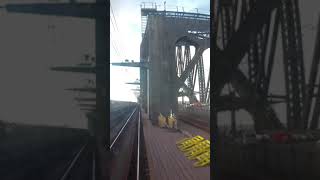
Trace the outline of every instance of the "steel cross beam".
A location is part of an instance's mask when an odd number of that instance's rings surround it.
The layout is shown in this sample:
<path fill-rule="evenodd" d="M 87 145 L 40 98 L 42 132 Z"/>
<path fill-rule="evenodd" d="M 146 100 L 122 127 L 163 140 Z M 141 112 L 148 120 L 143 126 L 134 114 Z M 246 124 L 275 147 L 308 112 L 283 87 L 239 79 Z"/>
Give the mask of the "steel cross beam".
<path fill-rule="evenodd" d="M 178 81 L 179 87 L 182 87 L 185 92 L 185 95 L 186 93 L 190 101 L 190 103 L 198 102 L 198 101 L 195 95 L 194 94 L 193 89 L 192 89 L 185 84 L 185 83 L 180 81 L 179 79 Z M 179 89 L 178 87 L 178 89 L 177 92 Z"/>
<path fill-rule="evenodd" d="M 246 108 L 248 112 L 253 115 L 253 118 L 255 122 L 255 129 L 258 131 L 268 129 L 282 129 L 284 128 L 280 121 L 277 117 L 274 111 L 268 102 L 266 98 L 260 95 L 252 85 L 252 84 L 246 77 L 238 68 L 233 74 L 231 82 L 233 86 L 237 92 L 240 96 L 246 99 L 248 104 L 255 104 L 255 106 L 253 107 Z"/>
<path fill-rule="evenodd" d="M 112 65 L 121 66 L 133 67 L 146 68 L 148 69 L 149 67 L 149 63 L 147 62 L 122 62 L 118 63 L 111 63 Z"/>
<path fill-rule="evenodd" d="M 199 61 L 201 57 L 203 52 L 205 49 L 201 47 L 200 47 L 198 48 L 197 48 L 194 55 L 192 59 L 183 72 L 179 78 L 179 81 L 184 82 L 185 82 L 185 81 L 189 75 L 190 73 L 193 69 L 195 65 Z"/>
<path fill-rule="evenodd" d="M 125 84 L 136 85 L 140 85 L 142 83 L 138 82 L 128 82 Z"/>
<path fill-rule="evenodd" d="M 252 102 L 252 101 L 248 103 L 248 99 L 241 97 L 237 97 L 230 95 L 225 95 L 218 97 L 215 100 L 215 104 L 217 112 L 222 111 L 230 111 L 230 109 L 236 110 L 239 109 L 243 109 L 254 108 L 256 105 L 257 104 Z M 281 100 L 271 100 L 267 102 L 271 104 L 281 103 L 285 101 Z"/>
<path fill-rule="evenodd" d="M 87 107 L 96 108 L 96 105 L 94 104 L 79 104 L 80 107 Z"/>
<path fill-rule="evenodd" d="M 80 108 L 80 110 L 85 111 L 95 112 L 96 110 L 97 109 L 89 108 Z"/>
<path fill-rule="evenodd" d="M 100 0 L 97 0 L 97 3 L 51 3 L 47 4 L 43 3 L 19 4 L 10 4 L 3 6 L 8 12 L 26 13 L 35 14 L 46 15 L 50 15 L 68 17 L 90 18 L 93 19 L 97 18 L 106 17 L 106 11 L 105 6 L 104 8 L 105 3 L 104 1 L 98 2 Z"/>
<path fill-rule="evenodd" d="M 60 67 L 52 67 L 49 69 L 56 71 L 73 72 L 85 73 L 94 74 L 96 73 L 96 67 L 84 66 L 64 66 Z"/>
<path fill-rule="evenodd" d="M 268 28 L 272 10 L 280 6 L 280 1 L 252 1 L 249 2 L 250 8 L 248 12 L 246 3 L 242 4 L 242 12 L 240 26 L 236 31 L 232 33 L 231 37 L 224 36 L 225 40 L 223 40 L 225 48 L 219 52 L 217 47 L 215 50 L 216 52 L 214 61 L 216 69 L 213 76 L 214 88 L 213 93 L 215 96 L 219 96 L 221 89 L 229 80 L 241 96 L 239 97 L 245 96 L 249 102 L 252 101 L 256 103 L 256 107 L 246 107 L 247 111 L 252 115 L 255 122 L 255 129 L 257 130 L 277 128 L 284 128 L 266 99 L 262 97 L 263 94 L 257 92 L 255 86 L 237 69 L 244 56 L 248 51 L 252 42 L 248 40 L 258 36 L 256 34 L 263 32 L 263 28 L 265 28 L 264 34 L 268 35 Z M 230 22 L 225 25 L 225 33 L 232 31 L 230 26 L 235 24 Z M 232 13 L 222 19 L 227 19 L 235 16 Z M 264 56 L 264 52 L 259 55 L 261 60 Z M 266 41 L 266 37 L 265 36 L 259 40 Z M 265 78 L 260 76 L 259 79 L 263 79 Z M 265 80 L 259 82 L 265 83 Z M 246 92 L 250 92 L 249 96 Z M 254 97 L 249 98 L 250 95 Z M 263 48 L 266 48 L 259 45 Z"/>
<path fill-rule="evenodd" d="M 213 79 L 214 85 L 213 94 L 219 94 L 223 86 L 229 81 L 233 73 L 236 69 L 250 46 L 250 41 L 247 40 L 253 35 L 255 35 L 263 26 L 271 14 L 272 10 L 280 5 L 280 1 L 276 0 L 272 0 L 270 1 L 256 1 L 253 8 L 248 12 L 247 17 L 240 25 L 237 31 L 234 32 L 227 45 L 226 48 L 222 50 L 222 52 L 216 54 L 215 59 L 215 66 L 219 67 L 214 72 Z"/>
<path fill-rule="evenodd" d="M 96 93 L 96 88 L 69 88 L 64 90 L 72 91 L 87 92 L 92 93 Z"/>
<path fill-rule="evenodd" d="M 190 47 L 188 43 L 185 46 L 184 52 L 184 56 L 183 57 L 182 52 L 181 45 L 178 45 L 176 53 L 176 57 L 177 69 L 178 74 L 176 75 L 180 75 L 180 77 L 176 76 L 176 80 L 178 84 L 177 89 L 178 92 L 181 87 L 182 87 L 184 91 L 185 92 L 179 95 L 187 95 L 191 103 L 198 102 L 198 101 L 194 94 L 194 90 L 195 82 L 194 83 L 193 80 L 195 81 L 196 77 L 196 70 L 194 74 L 194 67 L 191 67 L 187 75 L 185 68 L 189 66 L 192 60 L 191 57 L 190 51 Z M 181 80 L 181 76 L 184 72 L 187 76 L 186 78 L 188 78 L 188 85 L 185 84 L 184 81 Z"/>
<path fill-rule="evenodd" d="M 75 98 L 76 101 L 84 101 L 95 102 L 96 100 L 96 98 Z"/>

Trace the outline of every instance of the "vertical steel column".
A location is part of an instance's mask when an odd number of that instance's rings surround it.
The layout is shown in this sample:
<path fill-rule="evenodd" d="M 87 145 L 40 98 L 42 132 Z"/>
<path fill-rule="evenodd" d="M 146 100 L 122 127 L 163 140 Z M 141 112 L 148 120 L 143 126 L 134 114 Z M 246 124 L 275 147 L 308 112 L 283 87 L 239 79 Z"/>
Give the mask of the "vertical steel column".
<path fill-rule="evenodd" d="M 233 136 L 236 134 L 236 109 L 232 109 L 231 112 L 231 132 Z M 233 97 L 235 97 L 235 93 L 233 90 L 231 93 L 232 98 Z"/>
<path fill-rule="evenodd" d="M 206 99 L 206 103 L 208 103 L 209 105 L 210 101 L 210 79 L 211 73 L 211 69 L 209 66 L 209 70 L 207 82 L 205 95 Z"/>
<path fill-rule="evenodd" d="M 314 51 L 313 59 L 309 78 L 308 91 L 305 102 L 305 115 L 304 117 L 306 121 L 305 126 L 309 125 L 308 124 L 308 121 L 310 114 L 314 92 L 315 89 L 317 76 L 319 75 L 320 52 L 320 15 L 318 18 L 317 34 L 316 35 Z M 315 105 L 313 109 L 313 113 L 311 118 L 310 127 L 312 129 L 316 129 L 318 128 L 320 112 L 320 89 L 318 85 L 316 95 Z M 318 81 L 317 86 L 319 83 Z"/>
<path fill-rule="evenodd" d="M 180 77 L 184 69 L 184 63 L 182 53 L 182 47 L 183 46 L 180 45 L 176 46 L 176 57 L 177 69 L 177 73 L 178 77 Z M 184 96 L 182 96 L 182 105 L 184 102 Z"/>
<path fill-rule="evenodd" d="M 205 86 L 205 79 L 204 70 L 203 57 L 201 56 L 199 61 L 198 62 L 198 69 L 199 85 L 199 98 L 201 99 L 199 99 L 201 103 L 205 103 L 206 100 L 206 96 L 205 91 L 206 91 Z"/>
<path fill-rule="evenodd" d="M 110 127 L 108 122 L 107 124 L 107 115 L 111 111 L 107 107 L 107 103 L 106 94 L 107 89 L 106 88 L 107 83 L 110 83 L 107 81 L 108 77 L 106 72 L 107 58 L 107 47 L 109 43 L 109 37 L 107 34 L 108 30 L 107 23 L 107 4 L 109 8 L 111 5 L 104 0 L 96 0 L 97 4 L 105 9 L 105 15 L 100 17 L 96 18 L 95 26 L 96 48 L 95 46 L 96 56 L 96 90 L 97 88 L 96 97 L 96 101 L 97 113 L 95 137 L 96 137 L 97 163 L 98 172 L 97 177 L 99 179 L 109 179 L 109 174 L 108 161 L 107 154 L 109 149 L 110 143 L 110 139 L 108 131 Z"/>
<path fill-rule="evenodd" d="M 274 59 L 276 47 L 277 40 L 278 36 L 280 20 L 279 11 L 280 10 L 276 10 L 274 18 L 273 30 L 270 35 L 272 36 L 270 44 L 270 50 L 268 60 L 266 76 L 265 85 L 266 83 L 265 91 L 268 92 L 270 87 L 271 76 L 273 68 L 274 63 Z"/>
<path fill-rule="evenodd" d="M 182 74 L 184 67 L 184 65 L 182 53 L 182 49 L 181 45 L 178 45 L 177 48 L 176 55 L 177 69 L 178 75 L 180 78 L 181 73 Z"/>
<path fill-rule="evenodd" d="M 184 53 L 185 68 L 184 69 L 188 66 L 191 60 L 190 46 L 186 44 L 185 46 Z M 193 77 L 193 69 L 188 76 L 188 81 L 187 79 L 188 85 L 188 87 L 192 89 L 194 85 L 193 86 L 193 82 L 192 79 L 193 81 L 192 75 Z"/>
<path fill-rule="evenodd" d="M 228 43 L 228 42 L 234 31 L 234 25 L 235 20 L 233 19 L 234 15 L 234 10 L 233 3 L 230 1 L 223 1 L 223 3 L 221 5 L 221 13 L 220 11 L 222 26 L 222 40 L 223 48 L 225 48 Z"/>
<path fill-rule="evenodd" d="M 281 23 L 282 37 L 283 49 L 284 61 L 285 79 L 287 98 L 287 127 L 290 129 L 304 129 L 303 112 L 303 107 L 305 95 L 305 80 L 303 58 L 301 29 L 299 12 L 298 1 L 296 0 L 282 0 L 281 13 Z"/>

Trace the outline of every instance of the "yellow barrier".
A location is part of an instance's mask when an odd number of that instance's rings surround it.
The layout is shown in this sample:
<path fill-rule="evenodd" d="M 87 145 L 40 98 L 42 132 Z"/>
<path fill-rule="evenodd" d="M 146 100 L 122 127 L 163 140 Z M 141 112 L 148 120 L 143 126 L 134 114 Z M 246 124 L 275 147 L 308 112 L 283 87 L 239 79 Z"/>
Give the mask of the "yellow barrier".
<path fill-rule="evenodd" d="M 177 142 L 176 143 L 178 147 L 185 155 L 188 159 L 193 160 L 197 160 L 196 164 L 195 162 L 194 165 L 196 167 L 203 167 L 209 165 L 210 165 L 210 142 L 209 140 L 205 140 L 203 137 L 199 136 L 194 136 L 196 137 L 189 138 L 185 138 Z"/>
<path fill-rule="evenodd" d="M 200 136 L 197 136 L 193 138 L 182 143 L 178 146 L 179 149 L 183 151 L 193 146 L 199 142 L 203 140 L 204 140 L 204 138 Z"/>
<path fill-rule="evenodd" d="M 208 152 L 206 152 L 202 154 L 195 158 L 198 160 L 196 163 L 194 163 L 195 168 L 196 167 L 202 167 L 210 164 L 210 151 Z"/>
<path fill-rule="evenodd" d="M 196 159 L 197 156 L 201 155 L 201 154 L 209 151 L 210 153 L 210 142 L 207 140 L 206 140 L 202 142 L 197 145 L 189 151 L 184 154 L 188 157 L 187 158 L 191 160 Z"/>

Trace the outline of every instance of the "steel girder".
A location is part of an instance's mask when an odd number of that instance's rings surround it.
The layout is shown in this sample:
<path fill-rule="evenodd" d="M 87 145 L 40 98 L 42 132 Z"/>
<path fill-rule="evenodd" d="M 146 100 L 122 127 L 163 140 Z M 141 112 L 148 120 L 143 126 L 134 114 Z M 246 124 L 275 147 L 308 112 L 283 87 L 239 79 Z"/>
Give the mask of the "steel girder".
<path fill-rule="evenodd" d="M 180 44 L 179 46 L 177 46 L 176 56 L 177 68 L 177 73 L 179 77 L 182 73 L 184 68 L 184 61 L 182 55 L 182 48 Z"/>
<path fill-rule="evenodd" d="M 252 115 L 255 122 L 254 126 L 257 131 L 263 130 L 266 129 L 282 129 L 283 127 L 275 113 L 270 104 L 265 97 L 260 95 L 256 90 L 252 84 L 238 68 L 233 74 L 231 81 L 232 86 L 234 87 L 236 91 L 240 96 L 241 97 L 245 98 L 247 103 L 250 104 L 255 104 L 255 106 L 250 106 L 246 108 L 245 109 Z"/>
<path fill-rule="evenodd" d="M 70 17 L 89 18 L 93 19 L 106 17 L 105 3 L 103 2 L 99 2 L 95 3 L 51 3 L 47 4 L 43 3 L 21 4 L 11 4 L 4 6 L 9 12 L 26 13 L 34 14 L 47 15 L 61 16 L 65 17 L 69 16 Z"/>
<path fill-rule="evenodd" d="M 184 91 L 185 92 L 181 94 L 187 95 L 189 98 L 191 103 L 198 102 L 198 101 L 195 96 L 194 90 L 196 82 L 197 77 L 198 78 L 199 84 L 200 97 L 199 101 L 202 103 L 206 103 L 207 91 L 206 92 L 204 68 L 202 54 L 204 50 L 205 47 L 202 47 L 196 43 L 196 50 L 195 55 L 191 59 L 190 45 L 196 42 L 192 42 L 192 40 L 188 39 L 187 40 L 189 41 L 183 42 L 184 47 L 184 51 L 183 51 L 181 46 L 181 42 L 177 44 L 176 51 L 176 62 L 177 66 L 176 70 L 177 72 L 178 90 L 182 87 Z M 187 80 L 187 85 L 183 83 Z"/>
<path fill-rule="evenodd" d="M 69 88 L 64 90 L 74 91 L 83 92 L 96 93 L 96 88 Z"/>
<path fill-rule="evenodd" d="M 189 45 L 185 45 L 184 54 L 185 66 L 186 67 L 190 64 L 191 58 L 190 46 Z M 188 87 L 192 89 L 193 89 L 194 85 L 193 81 L 194 71 L 194 67 L 193 67 L 188 74 L 187 83 Z M 180 75 L 180 78 L 181 76 L 185 70 L 185 68 L 184 69 Z"/>
<path fill-rule="evenodd" d="M 234 76 L 234 73 L 239 73 L 237 67 L 243 58 L 245 53 L 248 52 L 248 67 L 249 81 L 252 87 L 249 88 L 248 82 L 246 88 L 253 89 L 258 93 L 257 100 L 267 98 L 274 60 L 278 30 L 280 21 L 281 21 L 282 38 L 284 61 L 287 104 L 287 125 L 288 129 L 303 129 L 307 127 L 308 123 L 308 117 L 311 105 L 310 100 L 313 93 L 308 93 L 309 97 L 305 98 L 305 75 L 303 61 L 302 41 L 300 19 L 298 0 L 292 0 L 272 1 L 268 4 L 264 1 L 245 0 L 240 2 L 242 6 L 241 11 L 240 24 L 238 30 L 230 34 L 236 28 L 234 23 L 235 11 L 231 11 L 237 3 L 230 1 L 226 4 L 221 3 L 221 16 L 223 36 L 223 50 L 220 52 L 216 51 L 215 59 L 217 68 L 214 75 L 214 95 L 218 96 L 223 86 L 229 81 L 234 82 L 234 78 L 239 78 L 239 76 Z M 260 107 L 264 107 L 265 112 L 261 111 L 262 114 L 269 113 L 269 115 L 277 121 L 268 127 L 276 126 L 281 127 L 272 109 L 268 104 L 262 103 Z M 278 7 L 274 17 L 273 32 L 269 32 L 271 20 L 271 11 Z M 320 114 L 316 109 L 312 119 L 313 126 L 317 126 L 317 122 Z M 313 70 L 314 77 L 310 81 L 311 88 L 308 92 L 313 92 L 314 87 L 312 87 L 314 83 L 316 75 L 315 70 Z M 269 56 L 267 56 L 266 51 L 268 39 L 271 35 L 270 46 Z M 245 39 L 251 39 L 247 42 Z M 260 101 L 266 102 L 264 99 Z M 250 27 L 253 23 L 255 25 Z"/>
<path fill-rule="evenodd" d="M 208 76 L 207 83 L 205 91 L 206 104 L 207 102 L 209 105 L 210 101 L 210 81 L 211 69 L 209 66 L 209 71 Z"/>
<path fill-rule="evenodd" d="M 223 95 L 219 97 L 215 98 L 215 106 L 218 112 L 223 111 L 237 110 L 244 109 L 252 108 L 256 107 L 256 103 L 252 101 L 248 101 L 248 99 L 244 97 L 239 97 L 235 96 L 235 93 L 231 93 L 230 95 Z M 275 100 L 271 100 L 267 102 L 271 104 L 281 103 L 284 101 Z"/>
<path fill-rule="evenodd" d="M 179 54 L 178 54 L 180 50 L 179 49 L 179 45 L 180 47 L 182 41 L 185 46 L 184 53 L 183 52 L 184 56 L 183 62 L 184 61 L 183 67 L 184 67 L 182 72 L 176 72 L 181 74 L 179 75 L 181 76 L 177 76 L 177 82 L 178 84 L 177 89 L 178 92 L 181 87 L 187 92 L 185 93 L 190 95 L 188 96 L 191 102 L 198 102 L 194 94 L 194 89 L 197 77 L 197 73 L 199 76 L 199 88 L 201 89 L 200 96 L 200 102 L 205 103 L 206 101 L 205 77 L 204 74 L 203 60 L 201 61 L 199 65 L 199 60 L 200 62 L 202 58 L 202 54 L 209 46 L 209 39 L 207 38 L 202 39 L 198 39 L 197 35 L 188 33 L 182 36 L 183 38 L 180 39 L 180 43 L 176 44 L 178 45 L 178 51 L 176 52 L 176 56 L 183 56 Z M 191 45 L 195 45 L 196 50 L 194 55 L 191 59 L 190 46 Z M 181 59 L 183 58 L 181 57 L 176 57 L 176 60 Z M 186 87 L 184 83 L 187 79 L 187 85 Z M 179 67 L 179 63 L 177 62 L 177 63 Z"/>
<path fill-rule="evenodd" d="M 93 66 L 89 67 L 91 66 L 61 66 L 59 67 L 51 67 L 50 69 L 54 71 L 59 71 L 70 72 L 87 73 L 95 74 L 96 72 L 97 67 Z"/>
<path fill-rule="evenodd" d="M 287 125 L 288 129 L 304 129 L 303 110 L 305 94 L 305 76 L 303 60 L 302 41 L 299 7 L 298 4 L 298 0 L 282 0 L 280 15 L 281 21 L 282 39 L 284 60 L 284 64 L 285 80 L 287 99 Z"/>
<path fill-rule="evenodd" d="M 320 15 L 318 18 L 317 34 L 316 35 L 314 51 L 312 64 L 309 78 L 308 89 L 306 96 L 305 102 L 304 117 L 307 122 L 309 118 L 312 104 L 313 94 L 315 92 L 316 86 L 319 82 L 316 83 L 317 76 L 319 75 L 319 70 L 320 56 L 320 50 L 319 52 L 320 46 Z M 320 92 L 319 85 L 316 92 L 316 94 L 315 105 L 313 109 L 313 113 L 311 116 L 310 129 L 316 129 L 318 128 L 320 112 Z M 307 126 L 307 123 L 304 125 Z"/>
<path fill-rule="evenodd" d="M 194 68 L 196 64 L 199 60 L 201 58 L 203 51 L 204 53 L 205 48 L 203 47 L 198 47 L 200 48 L 196 48 L 195 53 L 191 60 L 185 68 L 184 72 L 182 73 L 180 77 L 179 76 L 180 81 L 185 82 L 185 81 L 188 77 L 190 73 Z"/>
<path fill-rule="evenodd" d="M 219 67 L 214 72 L 213 78 L 214 86 L 213 91 L 214 95 L 219 95 L 222 88 L 230 79 L 233 71 L 237 68 L 245 54 L 250 46 L 250 42 L 248 39 L 259 32 L 271 14 L 272 10 L 279 6 L 280 2 L 276 0 L 270 1 L 257 1 L 254 8 L 248 12 L 247 17 L 240 25 L 238 29 L 233 33 L 231 38 L 230 38 L 229 42 L 226 46 L 220 53 L 216 52 L 215 59 L 215 66 Z"/>
<path fill-rule="evenodd" d="M 266 84 L 265 91 L 268 92 L 269 90 L 270 85 L 271 77 L 272 72 L 274 63 L 274 58 L 275 54 L 276 46 L 278 35 L 280 20 L 279 11 L 277 10 L 276 9 L 274 21 L 273 30 L 270 34 L 272 36 L 271 39 L 270 51 L 267 64 L 266 77 Z"/>
<path fill-rule="evenodd" d="M 250 48 L 257 50 L 256 57 L 260 58 L 260 62 L 264 60 L 265 51 L 268 32 L 269 23 L 272 10 L 280 5 L 279 1 L 255 1 L 250 2 L 249 11 L 245 11 L 247 4 L 242 2 L 241 15 L 239 28 L 235 31 L 235 21 L 236 17 L 235 14 L 230 13 L 221 17 L 226 23 L 222 23 L 226 27 L 222 28 L 223 34 L 231 32 L 232 34 L 227 37 L 224 34 L 223 41 L 223 49 L 221 52 L 215 51 L 215 65 L 216 69 L 213 76 L 214 88 L 213 92 L 215 96 L 219 96 L 220 92 L 225 84 L 231 81 L 233 85 L 238 91 L 242 92 L 240 96 L 247 96 L 243 92 L 248 91 L 256 95 L 250 99 L 248 97 L 248 101 L 254 101 L 258 106 L 254 109 L 250 108 L 246 109 L 252 114 L 255 121 L 255 126 L 257 130 L 275 128 L 283 128 L 279 120 L 271 107 L 263 96 L 263 93 L 257 93 L 257 88 L 254 88 L 254 85 L 238 70 L 238 66 L 246 53 Z M 265 77 L 263 72 L 263 76 L 259 75 L 259 80 L 257 84 L 263 87 L 265 86 Z M 252 39 L 256 41 L 256 48 L 252 46 L 252 40 L 248 42 L 248 39 Z M 238 9 L 234 7 L 233 8 L 227 7 L 228 11 L 224 11 L 236 13 L 229 9 Z M 233 6 L 238 6 L 236 2 L 233 2 Z M 257 39 L 257 34 L 263 34 L 259 36 Z M 254 74 L 255 78 L 257 79 L 257 74 Z M 239 82 L 245 83 L 242 86 Z M 252 60 L 256 60 L 253 56 Z M 260 68 L 263 68 L 260 64 Z M 239 81 L 235 81 L 236 78 Z M 255 63 L 259 65 L 260 63 Z"/>
<path fill-rule="evenodd" d="M 198 62 L 198 67 L 197 65 L 198 69 L 199 89 L 199 99 L 201 103 L 205 103 L 206 101 L 206 97 L 205 90 L 206 92 L 205 81 L 205 77 L 204 70 L 203 57 L 201 56 L 199 61 Z"/>

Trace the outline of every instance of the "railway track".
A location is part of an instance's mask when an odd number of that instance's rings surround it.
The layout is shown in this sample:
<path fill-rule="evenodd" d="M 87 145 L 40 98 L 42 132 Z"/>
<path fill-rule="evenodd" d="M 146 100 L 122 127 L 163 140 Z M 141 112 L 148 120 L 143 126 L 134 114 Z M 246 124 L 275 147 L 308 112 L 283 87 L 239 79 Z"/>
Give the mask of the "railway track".
<path fill-rule="evenodd" d="M 1 139 L 0 150 L 1 155 L 0 158 L 0 180 L 19 180 L 23 179 L 46 180 L 69 180 L 73 179 L 82 180 L 96 180 L 95 173 L 96 169 L 95 164 L 95 157 L 94 144 L 91 138 L 87 132 L 71 129 L 54 130 L 53 128 L 42 129 L 30 127 L 27 131 L 20 127 L 14 128 L 13 133 L 7 135 L 7 138 Z M 112 121 L 113 133 L 111 136 L 112 145 L 110 149 L 117 151 L 113 155 L 113 161 L 119 169 L 113 172 L 126 175 L 126 179 L 141 179 L 140 167 L 141 167 L 143 155 L 140 150 L 141 146 L 140 139 L 141 132 L 140 115 L 140 111 L 139 106 L 133 106 L 125 107 L 121 110 L 117 109 L 120 114 L 115 114 Z M 122 178 L 111 178 L 114 180 L 119 180 Z M 24 141 L 20 140 L 25 136 Z M 128 166 L 126 171 L 124 166 Z M 46 132 L 48 135 L 43 134 Z M 21 149 L 18 151 L 15 149 Z"/>
<path fill-rule="evenodd" d="M 210 125 L 208 121 L 206 121 L 199 119 L 198 118 L 188 114 L 178 114 L 178 121 L 183 121 L 183 122 L 198 128 L 206 132 L 210 133 Z"/>
<path fill-rule="evenodd" d="M 95 171 L 95 152 L 93 151 L 93 147 L 91 142 L 87 142 L 87 143 L 83 145 L 80 149 L 68 163 L 68 165 L 62 175 L 59 179 L 60 180 L 71 180 L 75 179 L 80 180 L 96 180 Z"/>
<path fill-rule="evenodd" d="M 61 179 L 72 160 L 79 151 L 88 140 L 89 136 L 88 132 L 82 130 L 62 128 L 44 127 L 22 126 L 12 127 L 12 131 L 6 134 L 5 138 L 0 139 L 0 180 L 20 180 L 24 179 L 45 180 L 57 180 Z"/>
<path fill-rule="evenodd" d="M 117 142 L 119 138 L 122 134 L 124 129 L 126 128 L 128 123 L 132 120 L 132 116 L 137 112 L 138 108 L 139 107 L 135 107 L 132 111 L 132 109 L 127 110 L 123 112 L 115 118 L 111 119 L 110 120 L 110 137 L 111 141 L 110 149 L 112 149 L 115 145 Z M 129 111 L 131 110 L 132 112 Z"/>
<path fill-rule="evenodd" d="M 142 134 L 142 129 L 140 109 L 137 105 L 127 115 L 119 116 L 118 123 L 114 125 L 115 129 L 112 129 L 111 136 L 111 142 L 110 149 L 112 153 L 111 168 L 112 166 L 110 179 L 117 180 L 145 180 L 144 170 L 145 164 L 146 159 L 144 149 L 144 140 Z"/>

